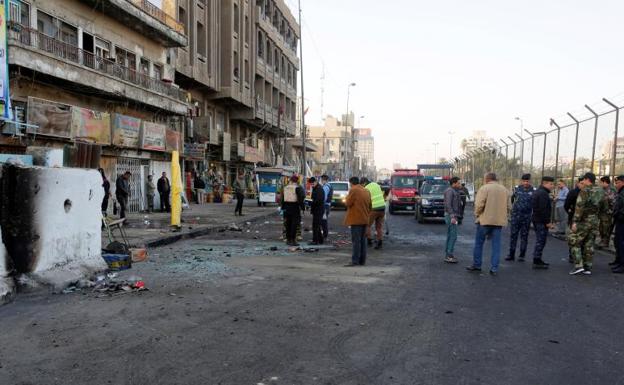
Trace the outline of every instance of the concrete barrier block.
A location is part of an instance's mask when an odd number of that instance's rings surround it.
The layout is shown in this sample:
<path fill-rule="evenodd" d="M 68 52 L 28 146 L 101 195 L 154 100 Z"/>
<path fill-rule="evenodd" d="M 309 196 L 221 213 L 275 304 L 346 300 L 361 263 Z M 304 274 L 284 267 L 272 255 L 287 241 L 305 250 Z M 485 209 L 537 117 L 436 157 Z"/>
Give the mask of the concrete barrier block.
<path fill-rule="evenodd" d="M 13 278 L 9 276 L 10 268 L 9 257 L 1 237 L 1 227 L 0 229 L 0 304 L 4 303 L 10 300 L 10 299 L 14 293 L 15 287 L 14 283 Z"/>
<path fill-rule="evenodd" d="M 2 192 L 0 211 L 0 224 L 3 230 L 2 237 L 10 258 L 17 273 L 26 275 L 37 282 L 60 288 L 70 283 L 107 267 L 101 256 L 101 216 L 100 207 L 103 196 L 101 175 L 95 170 L 64 168 L 25 167 L 12 165 L 5 165 L 2 172 L 1 184 Z"/>

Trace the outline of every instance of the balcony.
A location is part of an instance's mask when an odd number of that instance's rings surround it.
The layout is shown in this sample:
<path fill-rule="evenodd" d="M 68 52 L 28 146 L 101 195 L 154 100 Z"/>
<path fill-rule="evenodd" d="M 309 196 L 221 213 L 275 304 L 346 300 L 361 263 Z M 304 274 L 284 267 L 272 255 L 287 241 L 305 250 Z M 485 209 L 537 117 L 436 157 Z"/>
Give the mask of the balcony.
<path fill-rule="evenodd" d="M 120 23 L 162 44 L 166 47 L 184 47 L 188 46 L 188 40 L 184 30 L 184 26 L 171 16 L 147 0 L 80 0 L 87 4 L 95 10 L 99 11 L 111 17 Z"/>
<path fill-rule="evenodd" d="M 96 56 L 92 53 L 19 24 L 11 23 L 8 26 L 9 63 L 33 70 L 48 75 L 95 89 L 99 92 L 105 92 L 115 96 L 121 96 L 160 108 L 180 113 L 186 113 L 187 107 L 186 103 L 187 93 L 176 86 L 117 63 L 109 59 Z"/>

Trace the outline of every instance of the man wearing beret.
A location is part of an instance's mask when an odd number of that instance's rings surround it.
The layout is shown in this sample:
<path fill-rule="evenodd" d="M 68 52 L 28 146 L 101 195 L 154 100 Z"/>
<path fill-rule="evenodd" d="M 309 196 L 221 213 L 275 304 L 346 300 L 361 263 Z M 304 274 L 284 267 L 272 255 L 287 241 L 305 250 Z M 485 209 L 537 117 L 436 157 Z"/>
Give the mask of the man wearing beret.
<path fill-rule="evenodd" d="M 513 206 L 511 216 L 511 224 L 510 249 L 506 261 L 514 261 L 515 257 L 518 235 L 520 235 L 520 248 L 519 261 L 524 261 L 527 248 L 529 230 L 531 221 L 532 209 L 532 201 L 535 190 L 530 182 L 531 178 L 531 174 L 523 174 L 520 185 L 515 188 L 512 197 L 512 202 Z"/>
<path fill-rule="evenodd" d="M 551 221 L 552 207 L 552 202 L 551 193 L 554 187 L 554 178 L 549 176 L 543 176 L 541 185 L 533 196 L 532 203 L 532 219 L 536 235 L 536 242 L 533 257 L 533 267 L 537 269 L 547 269 L 550 265 L 542 260 L 542 256 L 543 250 L 546 244 L 549 229 L 555 227 Z"/>

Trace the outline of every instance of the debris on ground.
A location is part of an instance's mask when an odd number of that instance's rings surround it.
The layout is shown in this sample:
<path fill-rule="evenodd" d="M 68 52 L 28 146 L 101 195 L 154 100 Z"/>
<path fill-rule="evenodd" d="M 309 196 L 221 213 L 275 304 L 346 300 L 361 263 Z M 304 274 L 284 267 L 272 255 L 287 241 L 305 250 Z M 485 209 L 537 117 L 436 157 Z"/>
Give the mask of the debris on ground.
<path fill-rule="evenodd" d="M 109 273 L 95 276 L 91 279 L 85 279 L 74 282 L 67 286 L 62 292 L 64 294 L 69 294 L 81 291 L 85 292 L 88 290 L 101 295 L 111 295 L 135 292 L 148 290 L 142 278 L 135 276 L 131 276 L 124 279 L 119 277 L 118 273 Z"/>
<path fill-rule="evenodd" d="M 231 224 L 228 229 L 230 231 L 242 232 L 243 231 L 240 227 L 235 224 Z"/>

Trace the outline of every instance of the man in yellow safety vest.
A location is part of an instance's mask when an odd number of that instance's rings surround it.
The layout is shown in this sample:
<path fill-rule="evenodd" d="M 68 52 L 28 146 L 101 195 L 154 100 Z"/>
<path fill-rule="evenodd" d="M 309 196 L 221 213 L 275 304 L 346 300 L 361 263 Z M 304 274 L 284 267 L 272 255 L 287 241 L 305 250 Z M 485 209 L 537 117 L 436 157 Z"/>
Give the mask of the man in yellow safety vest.
<path fill-rule="evenodd" d="M 372 205 L 369 220 L 369 225 L 367 228 L 367 237 L 369 246 L 373 244 L 372 233 L 372 226 L 375 225 L 376 237 L 377 242 L 375 248 L 376 249 L 381 249 L 383 242 L 383 227 L 385 216 L 385 212 L 386 204 L 383 192 L 379 184 L 374 182 L 370 182 L 367 178 L 362 178 L 361 183 L 365 186 L 366 190 L 370 193 Z"/>

